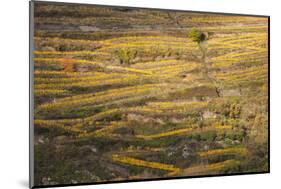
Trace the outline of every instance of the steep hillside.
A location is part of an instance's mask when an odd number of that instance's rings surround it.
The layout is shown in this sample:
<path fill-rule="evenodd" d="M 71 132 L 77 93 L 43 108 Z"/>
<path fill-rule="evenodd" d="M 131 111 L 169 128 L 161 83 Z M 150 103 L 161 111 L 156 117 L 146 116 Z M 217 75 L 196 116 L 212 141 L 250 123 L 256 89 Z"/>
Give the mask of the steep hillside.
<path fill-rule="evenodd" d="M 147 179 L 167 177 L 259 172 L 268 171 L 268 21 L 266 17 L 256 17 L 215 14 L 161 11 L 156 10 L 76 5 L 63 5 L 36 3 L 35 10 L 34 62 L 35 130 L 35 185 L 46 185 L 114 181 L 120 180 Z M 192 28 L 196 28 L 208 35 L 205 41 L 206 54 L 203 59 L 199 45 L 187 36 Z"/>

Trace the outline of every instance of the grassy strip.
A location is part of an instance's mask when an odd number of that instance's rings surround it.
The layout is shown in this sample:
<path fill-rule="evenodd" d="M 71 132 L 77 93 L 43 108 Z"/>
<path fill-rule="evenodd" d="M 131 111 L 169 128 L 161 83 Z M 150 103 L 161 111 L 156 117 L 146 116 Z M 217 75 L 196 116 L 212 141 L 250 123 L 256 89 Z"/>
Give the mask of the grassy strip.
<path fill-rule="evenodd" d="M 247 153 L 247 149 L 244 147 L 233 147 L 229 148 L 221 149 L 217 149 L 209 150 L 204 152 L 200 152 L 198 153 L 200 157 L 205 157 L 221 155 L 228 154 L 237 154 L 245 156 Z"/>

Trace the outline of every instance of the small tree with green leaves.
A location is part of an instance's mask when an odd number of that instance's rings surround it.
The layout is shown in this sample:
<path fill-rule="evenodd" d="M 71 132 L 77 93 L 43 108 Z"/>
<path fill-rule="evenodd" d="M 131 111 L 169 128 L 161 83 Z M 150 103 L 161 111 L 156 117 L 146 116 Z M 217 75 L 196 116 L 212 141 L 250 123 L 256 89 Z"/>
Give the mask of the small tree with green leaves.
<path fill-rule="evenodd" d="M 202 52 L 202 58 L 205 63 L 206 52 L 207 50 L 206 43 L 204 43 L 207 39 L 207 34 L 204 33 L 197 28 L 192 28 L 190 32 L 189 31 L 188 36 L 192 41 L 197 43 L 201 52 Z"/>
<path fill-rule="evenodd" d="M 204 77 L 210 80 L 212 80 L 211 79 L 208 74 L 208 70 L 206 58 L 207 54 L 207 42 L 208 36 L 209 34 L 207 32 L 203 32 L 201 31 L 197 28 L 192 28 L 188 34 L 188 36 L 192 41 L 197 43 L 200 51 L 201 51 L 202 55 L 201 59 L 202 63 L 202 73 Z M 218 94 L 219 97 L 219 89 L 216 89 L 216 91 Z"/>
<path fill-rule="evenodd" d="M 192 28 L 190 32 L 188 33 L 188 37 L 194 42 L 198 43 L 198 45 L 201 41 L 202 43 L 202 35 L 203 33 L 196 28 Z"/>

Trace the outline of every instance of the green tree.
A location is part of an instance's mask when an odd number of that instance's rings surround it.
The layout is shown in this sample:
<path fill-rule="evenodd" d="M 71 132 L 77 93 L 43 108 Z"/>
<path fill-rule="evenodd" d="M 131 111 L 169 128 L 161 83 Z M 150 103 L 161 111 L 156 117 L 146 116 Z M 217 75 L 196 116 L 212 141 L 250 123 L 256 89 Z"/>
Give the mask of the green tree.
<path fill-rule="evenodd" d="M 203 32 L 201 31 L 197 28 L 192 28 L 188 34 L 188 39 L 189 37 L 192 41 L 197 43 L 200 51 L 201 51 L 202 55 L 201 59 L 202 65 L 202 67 L 201 68 L 203 77 L 214 83 L 216 89 L 215 89 L 218 96 L 220 96 L 220 89 L 219 84 L 216 80 L 216 79 L 210 77 L 208 73 L 209 72 L 207 58 L 207 40 L 209 37 L 210 33 L 208 32 Z"/>
<path fill-rule="evenodd" d="M 188 36 L 193 42 L 197 42 L 199 44 L 201 41 L 202 43 L 202 37 L 203 33 L 196 28 L 192 28 L 190 32 L 189 31 Z"/>
<path fill-rule="evenodd" d="M 206 64 L 207 45 L 207 42 L 206 42 L 208 35 L 207 33 L 204 33 L 197 28 L 192 28 L 190 32 L 188 34 L 188 39 L 189 37 L 192 41 L 197 43 L 200 50 L 202 54 L 202 58 L 201 56 L 202 62 L 202 72 L 206 78 L 209 78 L 207 72 L 208 72 Z"/>
<path fill-rule="evenodd" d="M 188 36 L 192 41 L 197 43 L 199 48 L 202 53 L 202 58 L 203 62 L 205 62 L 206 54 L 207 50 L 206 41 L 208 37 L 208 34 L 201 31 L 197 28 L 192 28 L 190 32 L 189 31 Z"/>

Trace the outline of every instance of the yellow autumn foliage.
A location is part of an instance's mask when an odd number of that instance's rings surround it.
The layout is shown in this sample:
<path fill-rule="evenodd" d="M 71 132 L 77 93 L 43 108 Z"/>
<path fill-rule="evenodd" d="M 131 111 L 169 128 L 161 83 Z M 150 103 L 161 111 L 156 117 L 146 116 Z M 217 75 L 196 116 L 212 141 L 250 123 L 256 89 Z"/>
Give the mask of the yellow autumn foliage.
<path fill-rule="evenodd" d="M 167 171 L 178 172 L 180 171 L 180 168 L 178 168 L 173 165 L 160 163 L 156 162 L 152 162 L 138 159 L 124 156 L 119 155 L 115 154 L 112 155 L 112 160 L 118 162 L 122 163 L 136 166 L 140 166 L 150 168 L 158 169 Z"/>

